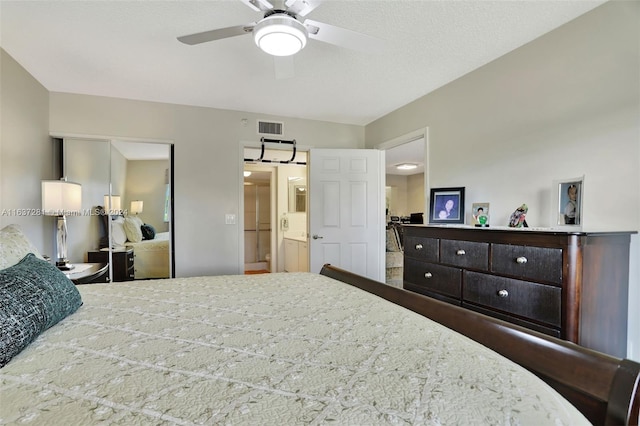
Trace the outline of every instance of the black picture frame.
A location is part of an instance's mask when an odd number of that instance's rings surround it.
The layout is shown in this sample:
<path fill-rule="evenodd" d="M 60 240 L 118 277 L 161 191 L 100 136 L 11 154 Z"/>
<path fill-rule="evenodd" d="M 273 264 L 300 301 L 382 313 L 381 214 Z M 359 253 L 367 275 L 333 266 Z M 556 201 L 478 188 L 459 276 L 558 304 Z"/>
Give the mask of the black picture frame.
<path fill-rule="evenodd" d="M 450 187 L 448 188 L 432 188 L 430 192 L 429 224 L 465 224 L 465 187 Z"/>

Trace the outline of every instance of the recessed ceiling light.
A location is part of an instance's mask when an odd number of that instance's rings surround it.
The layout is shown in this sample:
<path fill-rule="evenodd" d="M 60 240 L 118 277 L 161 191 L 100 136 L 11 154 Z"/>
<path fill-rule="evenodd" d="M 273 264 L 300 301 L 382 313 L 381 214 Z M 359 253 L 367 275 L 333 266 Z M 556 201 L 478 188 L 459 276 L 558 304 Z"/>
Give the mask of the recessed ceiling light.
<path fill-rule="evenodd" d="M 412 170 L 417 168 L 418 167 L 416 164 L 404 163 L 405 164 L 400 164 L 395 167 L 399 170 Z"/>
<path fill-rule="evenodd" d="M 249 177 L 252 173 L 251 171 L 244 171 L 244 177 Z"/>

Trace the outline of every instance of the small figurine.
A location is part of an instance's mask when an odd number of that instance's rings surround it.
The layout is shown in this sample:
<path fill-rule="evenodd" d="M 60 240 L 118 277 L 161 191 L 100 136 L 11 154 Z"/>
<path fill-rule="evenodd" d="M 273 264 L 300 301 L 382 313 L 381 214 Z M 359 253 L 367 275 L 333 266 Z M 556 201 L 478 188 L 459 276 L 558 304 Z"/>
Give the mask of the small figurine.
<path fill-rule="evenodd" d="M 523 204 L 519 207 L 511 214 L 509 222 L 509 227 L 519 228 L 524 227 L 529 227 L 525 219 L 526 215 L 528 211 L 528 206 L 525 204 Z"/>

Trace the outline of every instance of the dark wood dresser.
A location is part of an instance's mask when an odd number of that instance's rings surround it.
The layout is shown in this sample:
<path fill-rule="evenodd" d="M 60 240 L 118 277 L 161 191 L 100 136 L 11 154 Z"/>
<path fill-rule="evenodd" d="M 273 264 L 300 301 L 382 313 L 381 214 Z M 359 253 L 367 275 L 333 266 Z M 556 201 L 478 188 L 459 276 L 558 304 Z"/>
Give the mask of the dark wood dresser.
<path fill-rule="evenodd" d="M 622 358 L 626 357 L 627 330 L 630 232 L 574 232 L 408 225 L 404 229 L 404 288 L 504 320 Z"/>
<path fill-rule="evenodd" d="M 134 263 L 134 252 L 133 248 L 119 250 L 117 249 L 112 252 L 113 268 L 113 281 L 118 282 L 134 280 L 135 276 Z M 87 256 L 88 258 L 88 262 L 100 262 L 109 263 L 109 252 L 100 250 L 101 251 L 89 251 Z"/>

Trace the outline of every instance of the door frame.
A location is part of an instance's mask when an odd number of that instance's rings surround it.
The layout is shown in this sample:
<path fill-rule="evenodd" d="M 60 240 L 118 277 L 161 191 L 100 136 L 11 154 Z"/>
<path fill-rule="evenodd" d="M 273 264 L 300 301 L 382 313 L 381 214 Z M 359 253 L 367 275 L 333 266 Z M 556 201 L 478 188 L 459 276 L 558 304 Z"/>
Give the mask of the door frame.
<path fill-rule="evenodd" d="M 274 228 L 278 225 L 275 223 L 276 217 L 276 210 L 277 206 L 275 204 L 277 196 L 277 191 L 274 187 L 276 184 L 276 177 L 277 169 L 274 165 L 252 164 L 249 169 L 256 171 L 269 173 L 269 187 L 270 209 L 269 213 L 270 219 L 271 229 L 269 245 L 269 250 L 271 258 L 269 262 L 269 270 L 273 272 L 274 264 L 277 264 L 277 252 L 274 254 L 275 245 L 274 234 L 277 230 Z M 242 175 L 242 197 L 240 198 L 241 206 L 239 217 L 240 217 L 239 223 L 242 237 L 240 241 L 242 245 L 242 267 L 241 272 L 244 273 L 245 263 L 245 254 L 244 250 L 245 246 L 245 240 L 244 193 L 245 188 L 244 183 L 244 175 Z M 243 166 L 242 173 L 246 168 L 247 164 L 243 162 Z"/>
<path fill-rule="evenodd" d="M 260 141 L 245 141 L 239 141 L 238 158 L 239 156 L 237 180 L 238 178 L 238 192 L 239 196 L 238 211 L 236 223 L 238 227 L 238 268 L 239 274 L 244 274 L 244 255 L 245 251 L 244 236 L 245 223 L 244 222 L 244 173 L 245 161 L 244 152 L 245 148 L 253 148 L 260 149 L 261 145 Z M 271 176 L 271 217 L 272 229 L 270 245 L 271 259 L 271 272 L 277 272 L 279 261 L 279 256 L 278 245 L 279 237 L 282 232 L 277 215 L 277 202 L 278 198 L 277 187 L 278 163 L 256 163 L 257 168 L 261 165 L 266 168 L 270 168 L 274 171 Z M 297 152 L 307 152 L 306 174 L 308 183 L 309 169 L 309 152 L 312 147 L 305 145 L 296 145 Z M 307 214 L 307 222 L 306 227 L 308 236 L 309 230 L 309 218 Z M 307 197 L 307 210 L 308 212 L 309 195 Z"/>

